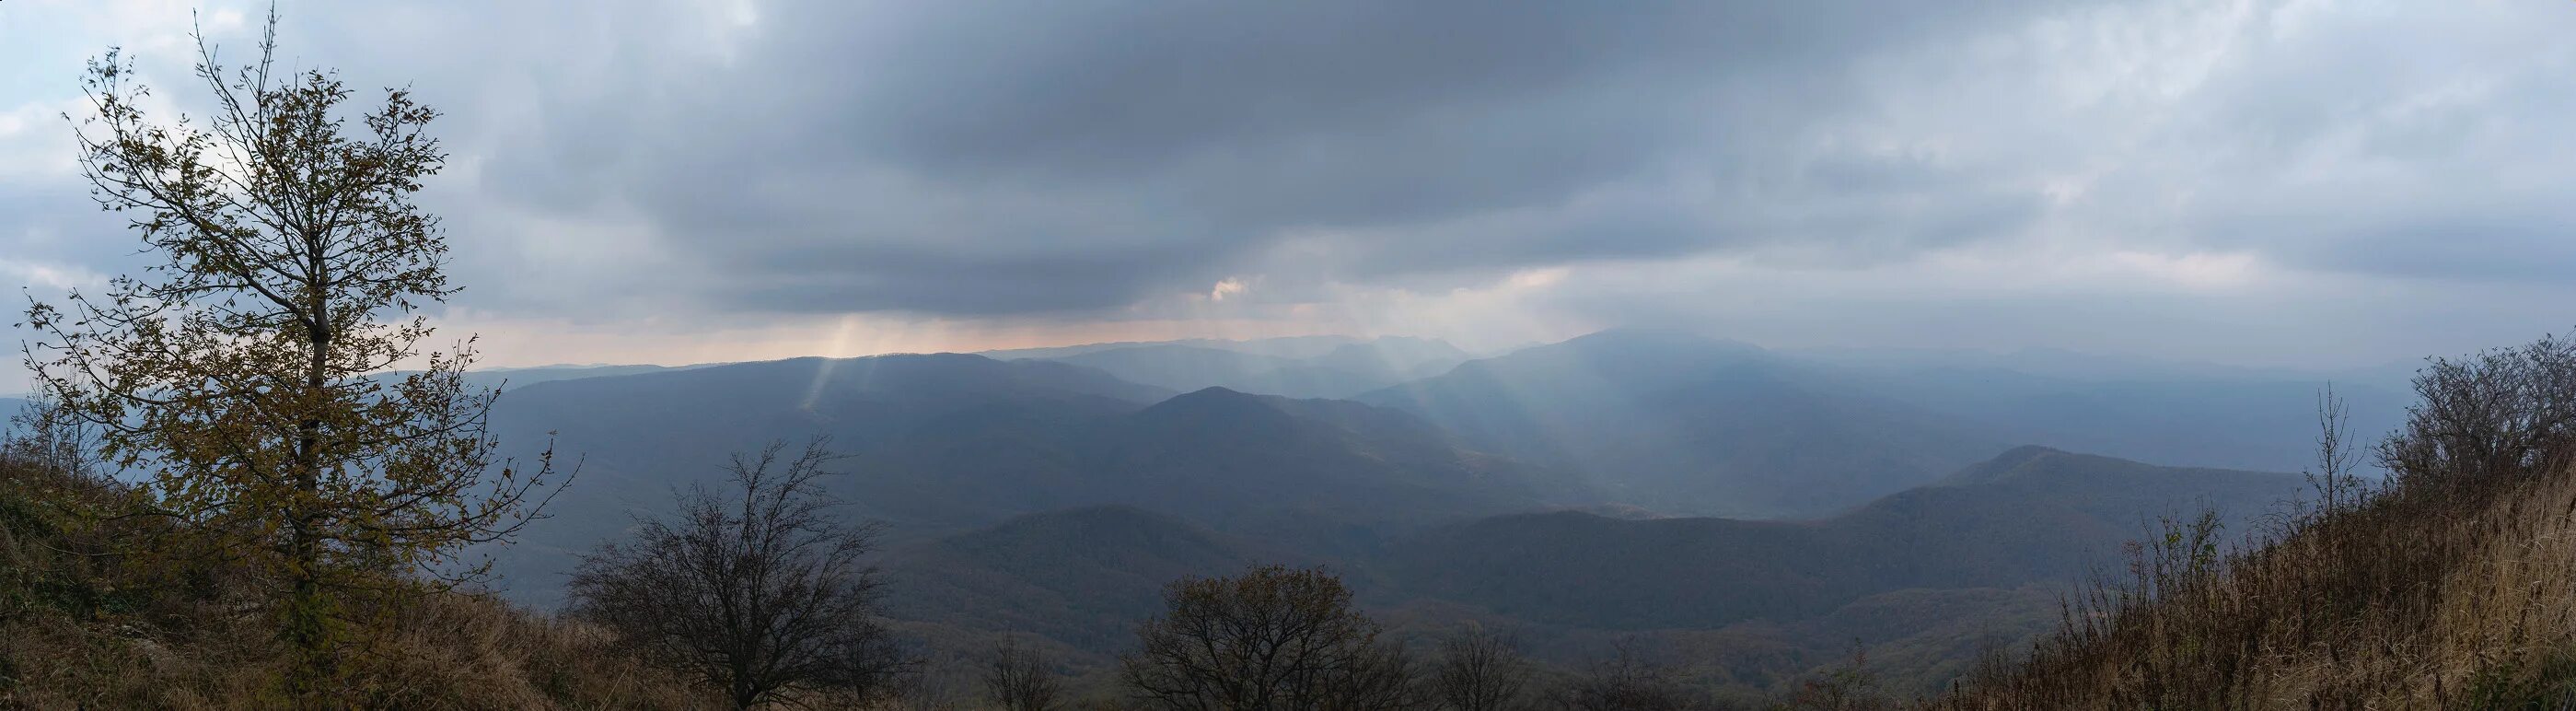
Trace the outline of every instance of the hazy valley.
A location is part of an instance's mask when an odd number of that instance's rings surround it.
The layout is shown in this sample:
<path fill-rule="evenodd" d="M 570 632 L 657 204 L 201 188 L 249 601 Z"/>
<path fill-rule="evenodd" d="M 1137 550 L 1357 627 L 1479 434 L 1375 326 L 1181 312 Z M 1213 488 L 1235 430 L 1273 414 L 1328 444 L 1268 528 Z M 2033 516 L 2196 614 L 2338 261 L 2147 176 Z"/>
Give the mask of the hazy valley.
<path fill-rule="evenodd" d="M 732 364 L 514 385 L 494 417 L 505 442 L 546 442 L 583 461 L 579 482 L 500 556 L 508 598 L 549 608 L 577 555 L 663 505 L 671 488 L 706 481 L 725 454 L 819 435 L 850 456 L 832 490 L 851 516 L 886 522 L 889 614 L 940 658 L 969 659 L 1012 633 L 1036 638 L 1097 685 L 1170 580 L 1272 563 L 1326 566 L 1350 579 L 1363 603 L 1423 639 L 1466 620 L 1524 630 L 1568 666 L 1629 636 L 1701 651 L 1701 681 L 1744 695 L 1777 691 L 1842 658 L 1856 639 L 1877 659 L 1909 658 L 1908 683 L 1936 684 L 1989 648 L 2018 646 L 2051 623 L 2055 597 L 2106 565 L 2156 517 L 2218 509 L 2233 529 L 2288 505 L 2307 487 L 2295 474 L 2166 467 L 2063 449 L 2087 444 L 2137 457 L 2243 467 L 2295 463 L 2314 424 L 2315 379 L 2116 370 L 2077 377 L 1913 361 L 1856 365 L 1671 331 L 1613 331 L 1478 359 L 1336 401 L 1265 394 L 1239 370 L 1164 369 L 1178 353 L 1239 355 L 1274 369 L 1305 362 L 1255 343 L 1131 344 L 1070 354 L 905 355 Z M 1307 343 L 1308 359 L 1345 357 L 1383 342 Z M 1154 386 L 1128 381 L 1084 362 L 1165 374 Z M 1406 369 L 1419 344 L 1402 340 L 1386 371 Z M 2396 396 L 2346 384 L 2355 399 Z M 2200 449 L 2203 441 L 2245 441 L 2241 448 Z"/>

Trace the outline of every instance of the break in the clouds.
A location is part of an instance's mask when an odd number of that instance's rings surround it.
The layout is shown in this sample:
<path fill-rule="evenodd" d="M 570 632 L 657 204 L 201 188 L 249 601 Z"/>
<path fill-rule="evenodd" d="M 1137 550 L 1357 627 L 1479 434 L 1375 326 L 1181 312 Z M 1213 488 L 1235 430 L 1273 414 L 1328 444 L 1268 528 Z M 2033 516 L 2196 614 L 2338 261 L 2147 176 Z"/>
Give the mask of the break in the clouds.
<path fill-rule="evenodd" d="M 464 285 L 455 322 L 537 335 L 591 328 L 593 350 L 519 346 L 525 359 L 646 360 L 718 334 L 748 350 L 828 347 L 854 328 L 993 335 L 1039 323 L 1068 338 L 1082 326 L 1222 324 L 1226 334 L 1371 329 L 1516 339 L 1635 321 L 1696 323 L 1758 340 L 1866 345 L 2072 345 L 2284 363 L 2339 342 L 2372 359 L 2493 344 L 2575 321 L 2576 208 L 2576 46 L 2564 42 L 2576 8 L 2537 2 L 1683 2 L 903 3 L 824 0 L 284 3 L 286 56 L 339 69 L 357 86 L 404 84 L 449 114 L 438 127 L 454 159 L 423 200 L 448 218 Z M 80 196 L 63 125 L 82 57 L 123 44 L 174 106 L 186 107 L 188 3 L 14 0 L 0 12 L 0 276 L 51 289 L 115 270 L 132 242 Z M 216 41 L 247 52 L 258 8 L 220 0 L 193 7 Z"/>

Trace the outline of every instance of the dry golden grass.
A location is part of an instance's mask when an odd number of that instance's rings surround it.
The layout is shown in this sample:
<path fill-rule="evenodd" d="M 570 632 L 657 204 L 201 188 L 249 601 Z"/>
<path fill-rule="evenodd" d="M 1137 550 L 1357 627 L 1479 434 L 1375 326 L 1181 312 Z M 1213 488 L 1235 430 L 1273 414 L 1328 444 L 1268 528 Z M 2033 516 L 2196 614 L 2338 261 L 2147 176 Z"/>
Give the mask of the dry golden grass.
<path fill-rule="evenodd" d="M 646 667 L 616 654 L 606 633 L 580 625 L 533 615 L 485 598 L 449 595 L 430 598 L 406 609 L 383 655 L 361 674 L 370 686 L 368 696 L 385 707 L 415 709 L 676 709 L 721 708 L 723 704 L 667 672 Z"/>
<path fill-rule="evenodd" d="M 455 595 L 428 598 L 401 616 L 400 630 L 353 663 L 348 700 L 364 707 L 418 709 L 688 709 L 721 707 L 713 699 L 666 674 L 630 662 L 612 653 L 598 633 L 522 613 L 490 600 Z M 0 692 L 0 708 L 62 709 L 83 708 L 237 709 L 276 708 L 268 693 L 281 655 L 252 618 L 236 625 L 219 623 L 185 636 L 160 633 L 114 620 L 80 621 L 49 615 L 0 625 L 0 654 L 19 673 L 9 688 Z"/>
<path fill-rule="evenodd" d="M 268 619 L 220 569 L 166 551 L 138 550 L 137 541 L 167 541 L 168 527 L 151 520 L 96 515 L 116 505 L 115 485 L 68 471 L 23 443 L 0 442 L 0 709 L 264 709 L 284 706 L 272 694 L 283 655 Z M 488 598 L 451 593 L 399 597 L 365 645 L 348 658 L 343 705 L 373 708 L 436 709 L 687 709 L 720 707 L 716 700 L 664 672 L 635 663 L 614 650 L 605 634 L 514 609 Z"/>
<path fill-rule="evenodd" d="M 2132 549 L 2130 569 L 2069 600 L 2061 629 L 2017 664 L 1989 663 L 1929 708 L 1958 709 L 2576 709 L 2576 342 L 2546 339 L 2527 347 L 2434 363 L 2417 382 L 2425 403 L 2412 411 L 2409 424 L 2378 449 L 2393 474 L 2385 485 L 2338 498 L 2341 503 L 2286 518 L 2248 547 L 2222 554 L 2216 532 L 2192 522 L 2167 521 L 2161 534 Z"/>
<path fill-rule="evenodd" d="M 2302 523 L 2265 546 L 2192 565 L 2189 527 L 2141 549 L 2139 572 L 2071 603 L 2066 626 L 2019 667 L 1997 666 L 1972 677 L 1935 707 L 1959 709 L 2161 708 L 2334 709 L 2568 708 L 2576 702 L 2576 542 L 2576 477 L 2562 476 L 2501 487 L 2487 495 L 2446 500 L 2395 493 L 2360 508 Z"/>

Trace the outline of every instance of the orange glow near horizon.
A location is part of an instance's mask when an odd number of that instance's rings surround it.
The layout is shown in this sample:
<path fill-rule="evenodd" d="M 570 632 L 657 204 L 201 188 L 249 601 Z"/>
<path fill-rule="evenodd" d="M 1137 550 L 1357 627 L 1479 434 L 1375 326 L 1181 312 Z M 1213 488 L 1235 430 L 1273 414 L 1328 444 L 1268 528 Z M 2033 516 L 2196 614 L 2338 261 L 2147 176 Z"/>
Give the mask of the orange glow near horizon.
<path fill-rule="evenodd" d="M 807 325 L 781 325 L 681 335 L 646 333 L 615 328 L 476 319 L 453 320 L 442 325 L 443 334 L 477 334 L 480 367 L 529 367 L 563 364 L 649 364 L 672 365 L 770 360 L 814 356 L 842 358 L 897 353 L 972 352 L 1130 341 L 1165 341 L 1197 338 L 1238 339 L 1327 335 L 1370 337 L 1384 334 L 1343 325 L 1234 319 L 1141 320 L 1080 323 L 981 323 L 946 320 L 912 320 L 851 315 Z"/>
<path fill-rule="evenodd" d="M 843 358 L 895 353 L 974 352 L 1103 343 L 1212 339 L 1240 340 L 1308 336 L 1406 336 L 1444 338 L 1470 350 L 1556 340 L 1599 329 L 1602 325 L 1579 319 L 1541 317 L 1522 306 L 1521 298 L 1553 287 L 1568 277 L 1562 269 L 1515 273 L 1492 284 L 1431 292 L 1343 287 L 1330 298 L 1307 303 L 1246 305 L 1233 298 L 1255 287 L 1256 279 L 1229 279 L 1205 293 L 1180 295 L 1131 308 L 1126 317 L 1053 319 L 1043 316 L 952 318 L 865 313 L 764 317 L 712 328 L 705 318 L 650 316 L 632 320 L 588 323 L 516 318 L 471 309 L 453 309 L 436 319 L 444 337 L 478 336 L 478 367 L 499 368 L 573 364 L 645 364 L 676 365 L 773 360 L 813 356 Z M 1140 317 L 1145 309 L 1158 309 L 1158 317 Z"/>

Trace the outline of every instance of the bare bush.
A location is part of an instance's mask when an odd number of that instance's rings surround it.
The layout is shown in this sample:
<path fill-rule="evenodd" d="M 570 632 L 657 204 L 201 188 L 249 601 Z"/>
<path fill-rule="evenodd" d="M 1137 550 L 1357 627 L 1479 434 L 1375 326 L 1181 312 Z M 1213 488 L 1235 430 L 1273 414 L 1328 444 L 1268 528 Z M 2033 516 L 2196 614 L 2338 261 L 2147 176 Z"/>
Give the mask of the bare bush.
<path fill-rule="evenodd" d="M 1039 650 L 1021 646 L 1015 638 L 1009 638 L 998 646 L 982 680 L 987 700 L 1006 711 L 1053 711 L 1061 706 L 1062 683 L 1054 674 L 1045 656 Z"/>
<path fill-rule="evenodd" d="M 1514 637 L 1473 624 L 1441 640 L 1441 658 L 1429 676 L 1434 695 L 1448 708 L 1457 711 L 1508 711 L 1526 706 L 1525 691 L 1534 670 L 1533 665 L 1521 655 Z"/>
<path fill-rule="evenodd" d="M 1122 659 L 1120 679 L 1134 701 L 1145 708 L 1193 711 L 1239 711 L 1305 709 L 1407 709 L 1424 705 L 1411 662 L 1400 647 L 1378 642 L 1379 626 L 1353 609 L 1350 590 L 1336 577 L 1321 570 L 1263 566 L 1232 578 L 1195 578 L 1176 581 L 1165 590 L 1166 612 L 1139 627 L 1139 650 Z"/>
<path fill-rule="evenodd" d="M 780 461 L 784 443 L 774 443 L 753 457 L 735 456 L 726 471 L 738 495 L 720 495 L 698 486 L 680 496 L 680 511 L 673 521 L 641 518 L 633 541 L 607 544 L 585 558 L 571 579 L 572 614 L 611 629 L 646 658 L 692 676 L 721 690 L 738 709 L 808 693 L 848 698 L 880 692 L 907 663 L 877 618 L 878 577 L 864 559 L 872 548 L 876 527 L 846 523 L 831 513 L 833 503 L 817 486 L 834 457 L 818 439 L 792 460 Z"/>
<path fill-rule="evenodd" d="M 2314 504 L 2320 515 L 2355 507 L 2372 493 L 2369 484 L 2360 477 L 2357 470 L 2359 452 L 2353 447 L 2348 405 L 2329 384 L 2319 392 L 2317 408 L 2319 432 L 2316 444 L 2316 465 L 2305 474 L 2316 500 Z"/>

